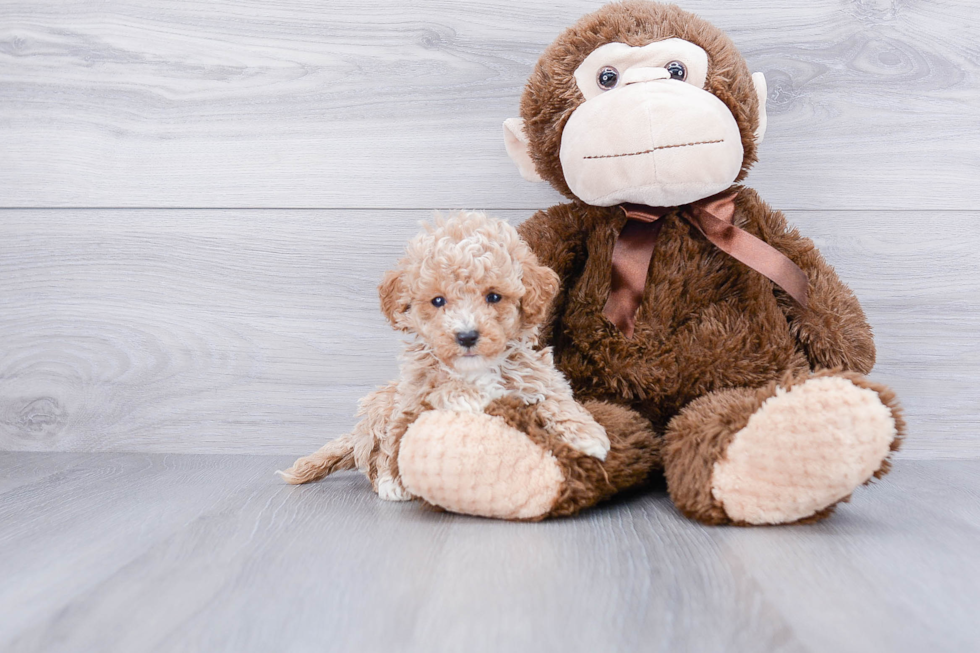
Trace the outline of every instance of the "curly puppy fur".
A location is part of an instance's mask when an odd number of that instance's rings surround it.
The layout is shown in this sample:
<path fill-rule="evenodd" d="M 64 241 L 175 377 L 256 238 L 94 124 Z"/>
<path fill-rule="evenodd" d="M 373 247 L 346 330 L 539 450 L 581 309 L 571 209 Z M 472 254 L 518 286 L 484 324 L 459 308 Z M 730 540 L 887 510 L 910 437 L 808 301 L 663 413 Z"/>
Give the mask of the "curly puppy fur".
<path fill-rule="evenodd" d="M 603 428 L 573 399 L 570 385 L 554 366 L 550 349 L 537 349 L 539 333 L 559 284 L 555 272 L 541 265 L 510 224 L 476 212 L 460 212 L 446 219 L 439 218 L 411 241 L 397 268 L 388 272 L 379 287 L 382 311 L 394 328 L 417 336 L 402 354 L 400 378 L 368 395 L 360 402 L 359 422 L 350 434 L 337 438 L 280 474 L 288 483 L 297 484 L 317 480 L 333 472 L 356 467 L 369 477 L 380 497 L 394 500 L 411 498 L 399 479 L 397 460 L 399 442 L 408 427 L 426 410 L 484 413 L 495 400 L 509 400 L 511 406 L 530 407 L 536 425 L 581 455 L 604 458 L 610 445 Z M 460 334 L 479 334 L 474 343 L 460 338 Z"/>

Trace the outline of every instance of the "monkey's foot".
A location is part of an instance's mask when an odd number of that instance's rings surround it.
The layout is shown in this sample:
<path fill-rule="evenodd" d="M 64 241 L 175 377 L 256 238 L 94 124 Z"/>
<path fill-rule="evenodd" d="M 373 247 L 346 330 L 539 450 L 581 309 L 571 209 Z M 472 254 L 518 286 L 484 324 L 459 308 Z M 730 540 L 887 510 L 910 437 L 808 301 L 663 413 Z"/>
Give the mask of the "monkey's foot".
<path fill-rule="evenodd" d="M 421 415 L 408 429 L 401 442 L 398 462 L 401 480 L 410 493 L 451 512 L 506 519 L 536 519 L 548 513 L 556 503 L 563 484 L 563 474 L 555 457 L 532 442 L 524 433 L 507 425 L 502 418 L 488 415 L 445 411 L 429 411 Z"/>
<path fill-rule="evenodd" d="M 732 521 L 751 524 L 789 523 L 815 515 L 846 498 L 880 469 L 899 431 L 895 416 L 875 390 L 859 386 L 843 377 L 825 376 L 808 380 L 787 390 L 780 388 L 753 413 L 745 427 L 735 434 L 724 455 L 713 467 L 711 492 Z"/>

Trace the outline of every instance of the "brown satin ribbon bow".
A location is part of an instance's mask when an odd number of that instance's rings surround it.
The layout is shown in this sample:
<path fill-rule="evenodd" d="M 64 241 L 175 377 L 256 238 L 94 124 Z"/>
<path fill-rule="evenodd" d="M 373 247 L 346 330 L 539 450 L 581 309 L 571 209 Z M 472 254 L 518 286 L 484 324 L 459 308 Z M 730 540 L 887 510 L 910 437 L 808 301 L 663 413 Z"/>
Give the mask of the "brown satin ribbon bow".
<path fill-rule="evenodd" d="M 703 199 L 681 208 L 681 215 L 718 248 L 776 283 L 804 308 L 807 304 L 808 275 L 787 257 L 769 244 L 733 225 L 736 192 L 726 192 Z M 673 207 L 652 207 L 635 204 L 622 204 L 622 208 L 628 218 L 615 244 L 612 257 L 612 272 L 610 293 L 603 312 L 628 338 L 632 338 L 637 310 L 642 300 L 653 250 L 662 227 L 661 218 L 671 211 Z"/>

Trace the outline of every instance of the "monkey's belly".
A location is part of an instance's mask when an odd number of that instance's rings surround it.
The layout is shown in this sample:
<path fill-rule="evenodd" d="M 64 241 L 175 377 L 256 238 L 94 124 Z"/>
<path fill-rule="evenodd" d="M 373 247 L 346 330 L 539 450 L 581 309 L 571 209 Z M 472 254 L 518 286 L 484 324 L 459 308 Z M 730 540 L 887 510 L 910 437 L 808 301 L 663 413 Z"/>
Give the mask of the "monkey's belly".
<path fill-rule="evenodd" d="M 589 255 L 580 276 L 568 282 L 569 290 L 554 339 L 556 364 L 569 378 L 578 398 L 593 398 L 624 403 L 638 409 L 655 423 L 667 421 L 690 401 L 716 389 L 759 386 L 779 377 L 786 370 L 807 367 L 806 358 L 797 346 L 769 280 L 719 250 L 677 216 L 666 216 L 652 258 L 632 338 L 627 338 L 602 312 L 609 293 L 610 261 L 616 234 L 612 224 L 593 232 L 588 243 Z"/>
<path fill-rule="evenodd" d="M 689 320 L 679 322 L 661 321 L 655 317 L 638 322 L 633 338 L 628 339 L 595 307 L 569 306 L 564 321 L 566 329 L 556 343 L 556 365 L 569 378 L 578 399 L 595 398 L 628 404 L 639 410 L 656 424 L 664 424 L 691 400 L 717 389 L 759 386 L 779 377 L 787 370 L 807 368 L 805 355 L 796 346 L 785 318 L 773 301 L 772 307 L 761 306 L 755 313 L 722 303 L 705 307 Z"/>

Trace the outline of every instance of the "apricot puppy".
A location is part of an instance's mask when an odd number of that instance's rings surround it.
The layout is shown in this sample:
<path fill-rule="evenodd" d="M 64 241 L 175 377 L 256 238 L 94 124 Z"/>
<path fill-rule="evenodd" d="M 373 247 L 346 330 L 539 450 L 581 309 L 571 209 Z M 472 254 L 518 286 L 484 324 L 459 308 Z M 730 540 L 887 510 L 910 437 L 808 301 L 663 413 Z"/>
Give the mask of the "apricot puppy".
<path fill-rule="evenodd" d="M 530 419 L 575 449 L 603 461 L 611 445 L 605 431 L 574 398 L 568 382 L 554 366 L 550 348 L 536 349 L 541 324 L 545 321 L 559 284 L 555 273 L 540 263 L 510 224 L 477 212 L 459 212 L 446 219 L 439 217 L 410 242 L 397 268 L 388 272 L 379 287 L 382 311 L 394 328 L 417 336 L 401 355 L 400 378 L 366 396 L 360 403 L 359 420 L 353 431 L 330 442 L 316 452 L 297 461 L 280 475 L 291 485 L 315 481 L 337 470 L 358 468 L 367 475 L 381 499 L 406 501 L 415 495 L 400 476 L 397 461 L 402 436 L 418 419 L 442 433 L 468 438 L 485 450 L 511 450 L 526 437 L 502 418 L 486 413 L 492 403 L 531 412 Z M 514 492 L 550 502 L 553 498 L 537 490 L 560 485 L 561 473 L 553 456 L 546 451 L 521 461 L 528 468 L 514 484 L 497 487 L 508 507 L 501 515 L 489 505 L 480 511 L 488 516 L 520 518 L 538 513 L 542 507 L 514 502 Z M 441 456 L 437 443 L 428 441 L 412 450 L 417 469 L 425 469 L 424 458 Z M 440 506 L 453 510 L 467 507 L 453 505 L 456 490 L 465 503 L 466 488 L 442 488 L 448 493 Z M 538 450 L 529 440 L 525 447 L 530 453 Z M 467 470 L 469 476 L 480 470 Z"/>

